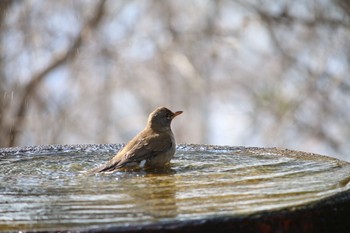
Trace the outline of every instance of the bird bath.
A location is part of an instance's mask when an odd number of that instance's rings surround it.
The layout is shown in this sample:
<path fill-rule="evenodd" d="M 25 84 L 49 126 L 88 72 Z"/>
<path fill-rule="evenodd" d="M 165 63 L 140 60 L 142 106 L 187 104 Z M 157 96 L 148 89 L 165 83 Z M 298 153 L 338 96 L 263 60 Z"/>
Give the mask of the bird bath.
<path fill-rule="evenodd" d="M 350 212 L 349 184 L 350 178 L 350 163 L 323 156 L 289 150 L 198 145 L 179 145 L 175 156 L 169 169 L 154 171 L 117 172 L 112 174 L 87 175 L 86 171 L 107 161 L 122 145 L 102 145 L 44 146 L 0 149 L 0 231 L 88 231 L 93 232 L 108 231 L 139 232 L 143 231 L 152 232 L 167 230 L 174 232 L 211 232 L 239 230 L 243 232 L 273 232 L 280 228 L 290 232 L 319 232 L 320 228 L 350 227 L 347 218 Z"/>

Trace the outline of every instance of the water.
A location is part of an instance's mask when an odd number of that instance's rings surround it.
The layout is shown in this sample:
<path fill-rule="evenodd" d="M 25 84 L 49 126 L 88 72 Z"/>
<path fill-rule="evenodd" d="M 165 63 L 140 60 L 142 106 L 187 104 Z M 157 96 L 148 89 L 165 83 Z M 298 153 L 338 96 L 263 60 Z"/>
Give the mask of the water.
<path fill-rule="evenodd" d="M 324 198 L 336 193 L 349 189 L 350 165 L 345 162 L 326 157 L 291 151 L 270 149 L 213 147 L 209 146 L 179 146 L 170 168 L 160 171 L 119 172 L 111 174 L 87 175 L 86 171 L 99 165 L 109 159 L 119 147 L 107 145 L 77 147 L 53 146 L 45 148 L 32 148 L 20 150 L 0 151 L 0 231 L 19 230 L 59 230 L 84 228 L 91 229 L 103 226 L 127 226 L 186 219 L 200 219 L 215 216 L 237 216 L 301 205 Z"/>

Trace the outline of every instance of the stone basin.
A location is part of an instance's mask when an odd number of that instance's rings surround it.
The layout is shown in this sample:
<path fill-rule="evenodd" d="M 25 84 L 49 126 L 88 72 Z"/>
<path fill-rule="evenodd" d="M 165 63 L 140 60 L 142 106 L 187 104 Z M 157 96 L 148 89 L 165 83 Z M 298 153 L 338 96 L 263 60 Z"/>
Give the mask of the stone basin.
<path fill-rule="evenodd" d="M 240 232 L 347 232 L 350 228 L 348 217 L 350 213 L 350 163 L 320 155 L 282 149 L 215 146 L 205 145 L 178 145 L 176 154 L 169 168 L 162 170 L 118 172 L 111 174 L 88 175 L 86 171 L 105 162 L 119 150 L 122 145 L 58 145 L 0 149 L 0 231 L 26 231 L 45 232 L 50 231 L 91 232 Z"/>

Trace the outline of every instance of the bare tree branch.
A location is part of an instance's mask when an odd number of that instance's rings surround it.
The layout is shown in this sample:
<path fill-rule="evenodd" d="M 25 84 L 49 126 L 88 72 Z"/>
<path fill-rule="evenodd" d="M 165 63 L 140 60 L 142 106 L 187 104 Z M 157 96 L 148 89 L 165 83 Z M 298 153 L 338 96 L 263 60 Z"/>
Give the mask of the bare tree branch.
<path fill-rule="evenodd" d="M 3 60 L 4 53 L 2 45 L 0 45 L 0 96 L 3 98 L 0 98 L 0 129 L 4 129 L 5 125 L 4 109 L 5 109 L 6 102 L 4 99 L 5 88 L 6 90 L 4 79 L 5 81 L 5 77 L 3 64 Z M 2 0 L 4 1 L 0 1 L 0 35 L 2 35 L 3 28 L 5 17 L 7 12 L 10 7 L 15 1 L 9 0 Z M 6 140 L 3 134 L 0 134 L 0 142 L 2 142 Z"/>
<path fill-rule="evenodd" d="M 100 23 L 104 13 L 104 7 L 106 0 L 101 0 L 98 4 L 91 19 L 87 21 L 74 41 L 71 47 L 64 52 L 55 56 L 51 63 L 45 68 L 33 76 L 30 81 L 26 86 L 23 92 L 23 95 L 20 101 L 20 103 L 15 113 L 14 122 L 12 126 L 8 130 L 9 139 L 8 146 L 14 146 L 18 137 L 18 133 L 22 126 L 24 121 L 27 110 L 28 105 L 31 98 L 34 92 L 47 76 L 51 72 L 57 68 L 62 65 L 68 60 L 76 58 L 77 53 L 76 51 L 81 47 L 83 42 L 91 31 L 93 31 Z"/>

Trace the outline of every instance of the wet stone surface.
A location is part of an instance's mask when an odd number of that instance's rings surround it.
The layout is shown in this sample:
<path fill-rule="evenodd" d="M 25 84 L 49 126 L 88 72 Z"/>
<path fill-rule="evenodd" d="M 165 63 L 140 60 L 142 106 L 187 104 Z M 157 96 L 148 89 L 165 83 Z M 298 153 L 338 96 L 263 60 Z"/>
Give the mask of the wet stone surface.
<path fill-rule="evenodd" d="M 169 169 L 148 171 L 119 172 L 108 174 L 87 175 L 87 171 L 107 161 L 122 145 L 93 145 L 53 146 L 0 149 L 0 231 L 23 230 L 54 230 L 97 229 L 101 227 L 125 227 L 190 220 L 205 219 L 219 216 L 228 217 L 246 216 L 266 211 L 297 208 L 349 190 L 350 172 L 350 163 L 319 155 L 287 150 L 237 147 L 230 147 L 199 145 L 180 145 Z"/>

